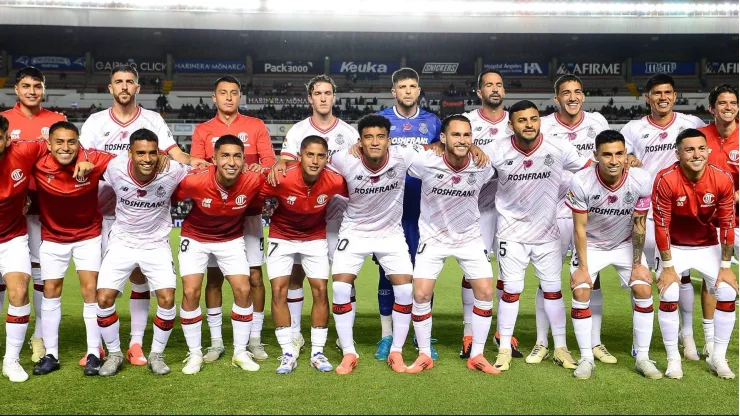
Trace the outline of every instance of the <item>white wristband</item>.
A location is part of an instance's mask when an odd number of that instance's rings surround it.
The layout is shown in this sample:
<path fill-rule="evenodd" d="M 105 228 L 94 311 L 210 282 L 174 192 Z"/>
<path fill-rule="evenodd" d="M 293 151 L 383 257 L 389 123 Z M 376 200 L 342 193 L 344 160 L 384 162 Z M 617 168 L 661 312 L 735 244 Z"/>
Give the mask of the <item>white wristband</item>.
<path fill-rule="evenodd" d="M 721 261 L 720 267 L 726 269 L 727 269 L 731 268 L 731 261 Z"/>
<path fill-rule="evenodd" d="M 673 263 L 672 260 L 666 260 L 668 261 L 663 261 L 662 266 L 663 268 L 672 267 L 673 267 Z"/>

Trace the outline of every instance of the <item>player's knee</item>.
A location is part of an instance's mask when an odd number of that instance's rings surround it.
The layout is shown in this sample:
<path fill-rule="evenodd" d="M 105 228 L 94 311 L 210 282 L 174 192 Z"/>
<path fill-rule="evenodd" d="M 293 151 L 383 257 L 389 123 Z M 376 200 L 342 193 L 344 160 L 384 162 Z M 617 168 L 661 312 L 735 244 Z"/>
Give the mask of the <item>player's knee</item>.
<path fill-rule="evenodd" d="M 312 284 L 311 287 L 313 299 L 313 303 L 321 302 L 319 303 L 324 303 L 328 302 L 328 289 L 326 284 L 322 284 Z"/>
<path fill-rule="evenodd" d="M 333 299 L 333 303 L 338 304 L 343 304 L 350 303 L 351 296 L 352 292 L 352 285 L 348 283 L 339 281 L 334 281 L 332 284 Z"/>
<path fill-rule="evenodd" d="M 174 289 L 159 289 L 156 294 L 157 298 L 158 306 L 165 309 L 170 309 L 174 307 L 174 298 L 175 294 Z"/>
<path fill-rule="evenodd" d="M 651 298 L 652 294 L 652 286 L 647 283 L 643 281 L 636 280 L 630 285 L 633 295 L 635 299 L 647 299 Z"/>
<path fill-rule="evenodd" d="M 399 304 L 406 305 L 412 303 L 413 293 L 413 289 L 412 284 L 403 284 L 394 286 L 394 294 L 395 302 Z"/>
<path fill-rule="evenodd" d="M 524 287 L 524 281 L 523 280 L 519 281 L 509 282 L 504 282 L 503 287 L 503 292 L 501 296 L 501 300 L 508 303 L 517 302 L 519 299 L 520 295 L 523 291 Z"/>
<path fill-rule="evenodd" d="M 115 301 L 116 297 L 116 292 L 108 290 L 98 290 L 96 295 L 96 299 L 98 306 L 102 309 L 106 309 L 112 307 Z"/>
<path fill-rule="evenodd" d="M 718 288 L 716 289 L 715 294 L 718 302 L 734 302 L 737 296 L 737 293 L 734 288 L 730 286 L 725 282 L 721 282 Z"/>
<path fill-rule="evenodd" d="M 590 301 L 591 289 L 587 283 L 583 283 L 573 288 L 573 299 L 574 299 L 580 302 L 585 302 Z"/>
<path fill-rule="evenodd" d="M 430 303 L 433 295 L 433 291 L 428 291 L 417 288 L 416 287 L 413 291 L 413 298 L 414 302 L 419 303 Z"/>
<path fill-rule="evenodd" d="M 540 285 L 541 290 L 545 293 L 559 293 L 562 289 L 562 282 L 558 279 L 556 280 L 541 280 Z"/>
<path fill-rule="evenodd" d="M 479 288 L 474 288 L 474 298 L 481 301 L 488 302 L 492 300 L 494 291 L 493 285 L 489 285 Z"/>
<path fill-rule="evenodd" d="M 672 283 L 664 292 L 660 297 L 661 302 L 678 302 L 679 299 L 680 287 L 678 283 Z"/>
<path fill-rule="evenodd" d="M 232 290 L 235 300 L 238 299 L 242 301 L 248 300 L 250 296 L 250 287 L 247 281 L 236 285 L 232 285 Z"/>
<path fill-rule="evenodd" d="M 251 286 L 254 287 L 260 287 L 264 286 L 263 279 L 263 277 L 261 267 L 251 267 L 250 270 L 249 281 Z"/>

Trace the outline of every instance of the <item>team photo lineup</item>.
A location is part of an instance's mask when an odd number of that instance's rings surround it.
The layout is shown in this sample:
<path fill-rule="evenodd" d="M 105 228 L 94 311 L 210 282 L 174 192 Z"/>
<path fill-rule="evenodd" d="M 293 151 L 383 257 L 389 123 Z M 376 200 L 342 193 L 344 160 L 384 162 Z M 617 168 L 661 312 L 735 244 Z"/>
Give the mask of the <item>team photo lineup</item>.
<path fill-rule="evenodd" d="M 239 114 L 240 80 L 226 74 L 212 85 L 217 117 L 196 127 L 190 154 L 181 150 L 160 114 L 138 106 L 139 74 L 132 65 L 118 65 L 110 71 L 111 108 L 92 114 L 79 129 L 62 115 L 42 108 L 46 78 L 37 67 L 20 68 L 14 78 L 18 104 L 0 115 L 0 246 L 1 302 L 7 302 L 3 375 L 13 383 L 60 370 L 59 347 L 63 280 L 72 259 L 81 285 L 86 348 L 78 344 L 84 376 L 114 376 L 127 365 L 144 366 L 158 376 L 171 372 L 164 353 L 178 317 L 188 350 L 170 353 L 173 359 L 184 359 L 183 374 L 197 374 L 226 353 L 221 287 L 226 280 L 232 290 L 233 367 L 259 372 L 265 359 L 263 320 L 272 318 L 280 354 L 277 374 L 293 373 L 302 354 L 316 371 L 347 375 L 360 365 L 353 330 L 357 308 L 355 282 L 369 256 L 377 267 L 381 338 L 374 357 L 398 373 L 432 372 L 439 355 L 432 344 L 435 286 L 447 258 L 455 258 L 461 269 L 462 341 L 459 355 L 468 369 L 494 375 L 517 370 L 516 358 L 533 365 L 550 359 L 578 379 L 591 379 L 598 365 L 617 362 L 600 339 L 603 301 L 599 273 L 613 265 L 623 288 L 631 293 L 635 377 L 682 379 L 682 360 L 706 359 L 708 371 L 722 379 L 735 379 L 727 351 L 734 328 L 738 284 L 730 262 L 737 251 L 738 151 L 738 92 L 731 84 L 715 85 L 706 97 L 713 123 L 675 111 L 675 79 L 666 73 L 651 76 L 642 89 L 651 113 L 612 131 L 602 114 L 582 110 L 585 85 L 577 75 L 561 75 L 552 88 L 558 111 L 542 118 L 535 103 L 522 99 L 504 110 L 505 80 L 498 70 L 485 70 L 477 76 L 478 110 L 440 118 L 418 106 L 421 81 L 417 71 L 404 67 L 392 73 L 392 92 L 398 104 L 360 119 L 356 128 L 333 115 L 337 87 L 327 74 L 306 79 L 306 98 L 313 114 L 289 129 L 278 157 L 262 120 Z M 531 262 L 539 282 L 535 299 L 537 340 L 527 355 L 515 335 L 525 271 Z M 701 351 L 690 331 L 694 298 L 690 270 L 702 278 L 702 304 L 714 318 L 703 320 L 704 337 Z M 190 200 L 192 207 L 183 220 L 176 254 L 170 249 L 171 203 Z M 300 334 L 305 278 L 312 298 L 310 339 Z M 116 305 L 130 298 L 131 340 L 122 339 Z M 649 353 L 656 315 L 668 361 L 651 360 Z M 562 291 L 571 291 L 570 319 L 579 352 L 572 355 L 566 343 L 568 315 Z M 342 362 L 332 363 L 324 354 L 330 329 L 335 330 Z M 262 205 L 277 200 L 267 238 L 263 238 Z M 154 334 L 148 355 L 144 351 L 143 338 L 148 326 Z M 20 365 L 30 341 L 33 370 Z M 212 343 L 201 345 L 204 315 Z M 419 350 L 412 361 L 404 360 L 403 348 Z M 271 293 L 270 315 L 265 316 L 265 291 Z M 148 325 L 151 300 L 157 303 L 152 325 Z M 560 278 L 563 266 L 570 270 L 570 282 Z M 180 279 L 182 298 L 174 296 Z"/>

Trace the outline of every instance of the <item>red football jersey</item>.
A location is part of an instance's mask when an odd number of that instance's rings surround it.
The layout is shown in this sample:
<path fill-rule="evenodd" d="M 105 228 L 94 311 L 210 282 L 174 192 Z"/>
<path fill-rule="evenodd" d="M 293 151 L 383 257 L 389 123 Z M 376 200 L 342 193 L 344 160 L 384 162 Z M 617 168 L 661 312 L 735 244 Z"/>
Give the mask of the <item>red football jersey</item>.
<path fill-rule="evenodd" d="M 41 209 L 40 218 L 42 240 L 60 243 L 67 243 L 87 240 L 101 235 L 102 229 L 102 218 L 98 205 L 98 184 L 110 160 L 114 158 L 115 154 L 94 150 L 87 150 L 79 148 L 76 162 L 68 166 L 62 166 L 50 152 L 37 161 L 34 170 L 34 176 L 36 180 L 38 189 L 38 197 Z M 73 177 L 75 165 L 82 161 L 88 161 L 96 166 L 81 183 Z"/>
<path fill-rule="evenodd" d="M 30 179 L 34 165 L 38 159 L 48 152 L 46 140 L 24 141 L 13 140 L 6 147 L 0 158 L 0 244 L 27 233 L 26 219 L 23 215 L 23 209 L 26 201 Z"/>
<path fill-rule="evenodd" d="M 708 162 L 713 164 L 730 173 L 733 178 L 735 191 L 738 191 L 740 179 L 739 176 L 739 163 L 740 156 L 738 135 L 739 129 L 737 128 L 724 140 L 720 135 L 714 123 L 710 125 L 699 129 L 705 134 L 710 150 Z M 735 227 L 738 228 L 738 205 L 735 201 Z"/>
<path fill-rule="evenodd" d="M 62 114 L 41 108 L 39 112 L 30 118 L 23 113 L 20 108 L 20 103 L 16 103 L 16 105 L 12 108 L 0 113 L 8 119 L 10 125 L 9 132 L 12 140 L 25 140 L 30 141 L 42 139 L 48 139 L 49 131 L 50 126 L 59 121 L 67 121 L 66 117 Z M 29 215 L 40 215 L 40 210 L 39 203 L 36 194 L 36 184 L 32 176 L 29 188 L 29 196 L 32 202 L 28 212 Z"/>
<path fill-rule="evenodd" d="M 292 164 L 286 170 L 286 177 L 280 178 L 280 182 L 276 188 L 267 183 L 264 184 L 260 193 L 261 200 L 276 196 L 279 203 L 272 216 L 269 231 L 269 237 L 288 240 L 314 240 L 326 238 L 326 212 L 329 201 L 336 195 L 348 197 L 347 185 L 343 177 L 337 172 L 328 166 L 324 168 L 316 182 L 311 186 L 307 186 L 303 179 L 301 168 L 299 164 Z"/>
<path fill-rule="evenodd" d="M 236 183 L 231 187 L 225 190 L 216 180 L 216 165 L 212 165 L 191 172 L 181 181 L 176 190 L 173 197 L 179 200 L 190 198 L 193 200 L 193 206 L 183 223 L 181 234 L 184 237 L 192 238 L 200 242 L 221 242 L 230 241 L 243 236 L 245 213 L 250 202 L 256 197 L 266 178 L 261 174 L 250 172 L 240 174 Z"/>
<path fill-rule="evenodd" d="M 715 223 L 720 226 L 720 243 L 728 245 L 734 244 L 734 193 L 733 182 L 730 174 L 711 164 L 707 165 L 701 178 L 696 182 L 691 182 L 682 171 L 678 162 L 672 166 L 659 172 L 654 182 L 652 199 L 654 213 L 656 245 L 660 251 L 668 250 L 671 244 L 682 246 L 710 246 L 718 244 L 717 232 Z"/>

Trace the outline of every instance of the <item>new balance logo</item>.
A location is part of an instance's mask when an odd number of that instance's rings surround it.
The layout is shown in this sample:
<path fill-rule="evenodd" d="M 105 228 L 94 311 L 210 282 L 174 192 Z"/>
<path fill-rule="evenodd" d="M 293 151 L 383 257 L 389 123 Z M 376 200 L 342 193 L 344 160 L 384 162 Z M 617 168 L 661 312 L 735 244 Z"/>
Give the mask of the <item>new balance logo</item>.
<path fill-rule="evenodd" d="M 287 203 L 290 205 L 294 205 L 295 202 L 297 198 L 296 196 L 290 196 L 286 198 Z"/>
<path fill-rule="evenodd" d="M 205 208 L 211 208 L 212 199 L 210 198 L 204 198 L 202 201 L 202 206 Z"/>
<path fill-rule="evenodd" d="M 681 196 L 677 198 L 676 203 L 677 206 L 684 206 L 685 202 L 687 198 L 686 196 Z"/>

